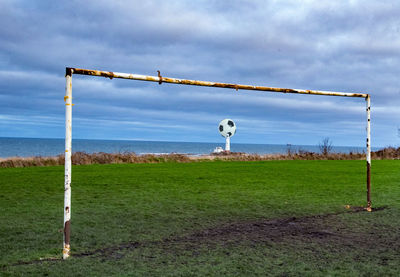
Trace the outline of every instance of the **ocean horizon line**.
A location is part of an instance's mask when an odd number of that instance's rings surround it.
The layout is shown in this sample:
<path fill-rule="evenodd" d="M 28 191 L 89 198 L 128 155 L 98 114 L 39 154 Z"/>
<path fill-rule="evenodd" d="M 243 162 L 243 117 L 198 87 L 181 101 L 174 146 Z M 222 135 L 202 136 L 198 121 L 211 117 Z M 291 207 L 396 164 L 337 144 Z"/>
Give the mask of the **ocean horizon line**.
<path fill-rule="evenodd" d="M 224 147 L 226 141 L 216 142 L 194 142 L 160 141 L 130 140 L 101 139 L 73 139 L 72 144 L 72 152 L 85 152 L 89 154 L 101 152 L 108 153 L 127 153 L 129 152 L 142 154 L 161 153 L 176 153 L 192 155 L 201 155 L 213 153 L 217 147 Z M 63 138 L 38 138 L 16 137 L 0 137 L 0 158 L 15 157 L 29 157 L 40 156 L 44 157 L 55 156 L 65 153 L 65 144 Z M 274 144 L 254 144 L 247 143 L 231 142 L 231 152 L 239 152 L 249 154 L 284 154 L 289 152 L 304 151 L 318 153 L 320 152 L 319 145 Z M 349 146 L 340 146 L 332 145 L 331 153 L 365 153 L 365 147 Z M 373 147 L 372 150 L 379 150 L 379 148 Z"/>
<path fill-rule="evenodd" d="M 190 143 L 213 144 L 225 144 L 224 140 L 218 141 L 196 141 L 162 140 L 140 139 L 123 139 L 115 138 L 111 139 L 105 138 L 107 139 L 97 138 L 73 138 L 72 141 L 76 140 L 95 141 L 111 141 L 134 142 L 149 142 L 172 143 Z M 310 147 L 319 146 L 319 143 L 315 144 L 306 144 L 284 143 L 261 143 L 243 142 L 239 142 L 231 141 L 231 144 L 250 145 L 259 145 L 294 146 L 301 146 Z M 28 139 L 41 140 L 39 139 L 46 140 L 65 140 L 65 138 L 60 138 L 38 137 L 18 137 L 0 136 L 0 139 Z M 366 148 L 366 145 L 338 145 L 333 143 L 332 146 L 335 147 L 347 147 Z M 379 149 L 387 146 L 375 146 L 372 148 Z"/>

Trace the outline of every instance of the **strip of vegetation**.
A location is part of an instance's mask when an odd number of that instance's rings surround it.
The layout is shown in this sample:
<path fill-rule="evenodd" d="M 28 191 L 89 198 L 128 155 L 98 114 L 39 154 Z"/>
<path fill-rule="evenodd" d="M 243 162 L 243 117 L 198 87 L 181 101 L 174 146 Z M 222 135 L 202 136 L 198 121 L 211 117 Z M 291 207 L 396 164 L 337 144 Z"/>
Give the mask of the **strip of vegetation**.
<path fill-rule="evenodd" d="M 265 155 L 241 153 L 242 152 L 224 152 L 216 154 L 193 156 L 173 153 L 171 154 L 163 154 L 159 155 L 153 154 L 138 155 L 133 152 L 119 153 L 107 153 L 101 152 L 97 153 L 75 152 L 72 156 L 72 165 L 107 164 L 138 163 L 153 163 L 176 162 L 195 162 L 208 160 L 225 161 L 252 161 L 275 160 L 360 160 L 365 159 L 365 153 L 334 153 L 327 151 L 322 151 L 319 153 L 302 150 L 291 150 L 289 147 L 286 154 L 265 154 Z M 0 160 L 0 167 L 6 168 L 15 167 L 46 166 L 64 165 L 64 155 L 58 155 L 54 157 L 43 157 L 39 156 L 23 158 L 24 157 L 13 157 Z M 371 153 L 372 159 L 378 160 L 385 159 L 400 159 L 400 148 L 388 147 L 381 150 L 377 151 Z"/>

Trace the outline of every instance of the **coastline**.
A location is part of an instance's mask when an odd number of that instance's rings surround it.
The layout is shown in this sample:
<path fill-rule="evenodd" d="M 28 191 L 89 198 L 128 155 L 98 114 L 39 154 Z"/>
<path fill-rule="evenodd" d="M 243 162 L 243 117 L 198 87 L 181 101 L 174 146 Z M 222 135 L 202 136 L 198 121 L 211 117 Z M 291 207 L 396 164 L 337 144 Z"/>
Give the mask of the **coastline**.
<path fill-rule="evenodd" d="M 99 153 L 97 152 L 114 153 L 134 152 L 140 155 L 149 154 L 156 154 L 179 153 L 191 155 L 206 155 L 211 153 L 217 147 L 223 147 L 225 143 L 209 142 L 150 141 L 105 140 L 85 139 L 74 139 L 72 143 L 73 152 Z M 56 156 L 65 152 L 65 143 L 64 139 L 19 138 L 10 138 L 0 137 L 0 158 L 23 157 L 32 157 L 36 156 L 49 157 Z M 289 151 L 298 151 L 300 150 L 312 152 L 320 152 L 319 145 L 300 145 L 281 143 L 283 144 L 265 144 L 245 143 L 231 142 L 231 151 L 264 155 L 265 154 L 283 154 Z M 363 153 L 366 147 L 356 146 L 347 146 L 333 145 L 330 152 L 345 153 L 355 152 Z M 381 147 L 372 147 L 373 151 L 381 149 Z"/>
<path fill-rule="evenodd" d="M 170 154 L 147 154 L 139 155 L 132 152 L 120 153 L 108 153 L 100 152 L 94 153 L 78 152 L 72 153 L 72 165 L 79 165 L 95 164 L 146 163 L 181 162 L 223 161 L 257 161 L 280 160 L 361 160 L 365 159 L 365 153 L 330 153 L 324 154 L 301 150 L 285 153 L 283 154 L 249 154 L 241 152 L 234 152 L 228 153 L 224 152 L 217 154 L 214 153 L 197 155 L 172 153 Z M 64 154 L 59 154 L 61 155 L 44 157 L 40 156 L 26 157 L 16 157 L 0 158 L 0 168 L 40 166 L 57 166 L 64 165 Z M 383 159 L 400 159 L 400 147 L 396 148 L 392 147 L 388 147 L 371 153 L 371 157 L 376 160 Z"/>

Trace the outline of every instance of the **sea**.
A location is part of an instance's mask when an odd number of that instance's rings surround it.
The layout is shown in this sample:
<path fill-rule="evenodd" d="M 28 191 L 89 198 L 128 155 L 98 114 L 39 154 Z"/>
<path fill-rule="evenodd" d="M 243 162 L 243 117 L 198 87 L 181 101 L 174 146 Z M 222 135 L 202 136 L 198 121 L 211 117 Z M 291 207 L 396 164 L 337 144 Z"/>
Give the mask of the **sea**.
<path fill-rule="evenodd" d="M 80 151 L 88 153 L 104 152 L 109 153 L 120 153 L 133 152 L 139 155 L 152 153 L 153 154 L 159 154 L 176 153 L 192 155 L 202 155 L 212 153 L 215 148 L 220 147 L 224 148 L 224 143 L 186 142 L 152 141 L 116 140 L 72 139 L 72 149 L 74 153 Z M 65 144 L 64 139 L 44 138 L 20 138 L 0 137 L 0 158 L 15 157 L 50 156 L 54 156 L 65 153 Z M 258 144 L 236 143 L 231 143 L 231 152 L 242 152 L 252 154 L 282 154 L 287 153 L 289 148 L 293 151 L 299 150 L 319 152 L 319 147 L 315 145 Z M 332 152 L 343 153 L 364 153 L 365 147 L 342 146 L 333 146 Z"/>

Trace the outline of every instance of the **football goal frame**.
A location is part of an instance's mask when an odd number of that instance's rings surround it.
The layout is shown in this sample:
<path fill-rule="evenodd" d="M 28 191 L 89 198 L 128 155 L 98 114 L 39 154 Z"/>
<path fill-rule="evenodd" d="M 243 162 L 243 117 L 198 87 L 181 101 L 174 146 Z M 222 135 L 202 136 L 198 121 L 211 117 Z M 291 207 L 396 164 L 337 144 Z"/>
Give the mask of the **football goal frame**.
<path fill-rule="evenodd" d="M 369 94 L 361 93 L 338 92 L 309 90 L 278 88 L 227 83 L 221 83 L 205 81 L 191 80 L 172 78 L 162 76 L 158 70 L 158 76 L 148 76 L 144 75 L 123 73 L 104 71 L 92 70 L 66 67 L 66 86 L 64 99 L 66 108 L 65 113 L 65 168 L 64 191 L 64 207 L 63 250 L 63 259 L 67 259 L 70 255 L 70 237 L 71 203 L 71 177 L 72 165 L 71 161 L 72 151 L 72 84 L 72 75 L 74 74 L 104 77 L 112 79 L 118 78 L 161 83 L 170 83 L 174 84 L 224 88 L 239 90 L 246 90 L 265 91 L 279 93 L 305 94 L 329 96 L 350 97 L 364 98 L 366 102 L 366 119 L 367 124 L 366 131 L 366 175 L 367 197 L 367 204 L 366 211 L 372 211 L 371 197 L 370 193 L 371 189 L 371 153 L 370 138 L 371 134 L 370 129 L 370 114 L 371 110 L 370 101 L 371 98 Z"/>

